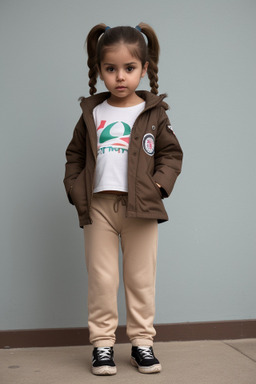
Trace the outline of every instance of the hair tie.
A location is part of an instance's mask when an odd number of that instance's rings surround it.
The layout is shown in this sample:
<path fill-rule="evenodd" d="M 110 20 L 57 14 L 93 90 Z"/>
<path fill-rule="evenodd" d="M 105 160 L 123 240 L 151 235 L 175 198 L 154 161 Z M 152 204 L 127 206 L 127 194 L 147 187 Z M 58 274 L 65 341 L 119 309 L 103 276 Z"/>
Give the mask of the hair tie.
<path fill-rule="evenodd" d="M 110 29 L 112 28 L 108 26 L 106 26 L 105 31 L 105 32 Z"/>
<path fill-rule="evenodd" d="M 141 28 L 138 24 L 135 28 L 136 29 L 140 32 L 141 32 Z"/>

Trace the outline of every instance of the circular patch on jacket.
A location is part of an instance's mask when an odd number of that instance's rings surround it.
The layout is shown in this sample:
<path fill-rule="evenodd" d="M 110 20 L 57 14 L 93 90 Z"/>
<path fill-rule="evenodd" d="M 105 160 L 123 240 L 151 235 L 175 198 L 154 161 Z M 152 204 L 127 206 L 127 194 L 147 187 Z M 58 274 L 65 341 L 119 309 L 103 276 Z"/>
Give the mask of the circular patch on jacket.
<path fill-rule="evenodd" d="M 142 145 L 143 149 L 147 155 L 148 154 L 149 156 L 153 156 L 155 152 L 155 139 L 153 135 L 149 133 L 147 134 L 145 134 L 142 141 Z"/>

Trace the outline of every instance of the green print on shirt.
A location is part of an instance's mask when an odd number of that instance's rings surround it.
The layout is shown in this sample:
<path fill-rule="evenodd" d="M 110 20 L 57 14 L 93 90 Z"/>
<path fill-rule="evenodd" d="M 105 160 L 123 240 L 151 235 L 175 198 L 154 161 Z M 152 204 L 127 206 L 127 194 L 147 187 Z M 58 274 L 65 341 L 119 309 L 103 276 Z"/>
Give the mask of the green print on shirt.
<path fill-rule="evenodd" d="M 123 136 L 127 136 L 130 135 L 131 131 L 131 129 L 129 125 L 127 123 L 121 122 L 122 123 L 124 127 L 124 131 L 123 134 L 120 138 L 120 136 L 115 136 L 111 135 L 110 131 L 113 126 L 119 122 L 115 122 L 110 124 L 105 128 L 104 128 L 100 135 L 99 142 L 101 144 L 113 139 L 118 138 L 122 139 L 122 136 Z"/>

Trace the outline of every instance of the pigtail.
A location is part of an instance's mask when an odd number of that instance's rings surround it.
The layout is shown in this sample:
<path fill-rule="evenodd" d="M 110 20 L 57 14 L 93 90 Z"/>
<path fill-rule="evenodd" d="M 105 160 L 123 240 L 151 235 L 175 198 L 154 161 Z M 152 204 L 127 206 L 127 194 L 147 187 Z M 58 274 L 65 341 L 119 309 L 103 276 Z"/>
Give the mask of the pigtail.
<path fill-rule="evenodd" d="M 106 25 L 102 23 L 97 25 L 91 29 L 88 35 L 86 40 L 88 57 L 87 64 L 89 68 L 89 72 L 88 73 L 89 79 L 90 95 L 96 94 L 97 90 L 95 86 L 97 82 L 98 71 L 97 60 L 97 47 L 98 41 L 101 35 L 105 32 L 106 28 Z"/>
<path fill-rule="evenodd" d="M 148 70 L 148 77 L 150 81 L 151 92 L 157 95 L 158 93 L 158 65 L 160 48 L 158 40 L 156 35 L 154 31 L 148 24 L 142 22 L 138 25 L 140 28 L 142 33 L 147 37 L 148 43 L 148 59 L 149 63 Z"/>

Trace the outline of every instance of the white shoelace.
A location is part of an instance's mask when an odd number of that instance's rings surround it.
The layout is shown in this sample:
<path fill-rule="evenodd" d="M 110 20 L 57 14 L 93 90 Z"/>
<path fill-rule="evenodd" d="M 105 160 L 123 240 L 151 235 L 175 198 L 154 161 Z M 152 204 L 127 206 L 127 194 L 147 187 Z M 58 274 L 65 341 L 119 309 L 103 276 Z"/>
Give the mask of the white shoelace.
<path fill-rule="evenodd" d="M 110 360 L 111 358 L 111 349 L 108 347 L 102 347 L 97 349 L 97 353 L 99 360 Z"/>
<path fill-rule="evenodd" d="M 148 347 L 138 347 L 138 351 L 141 353 L 142 357 L 142 358 L 147 359 L 153 359 L 154 357 L 152 352 L 150 348 Z"/>

